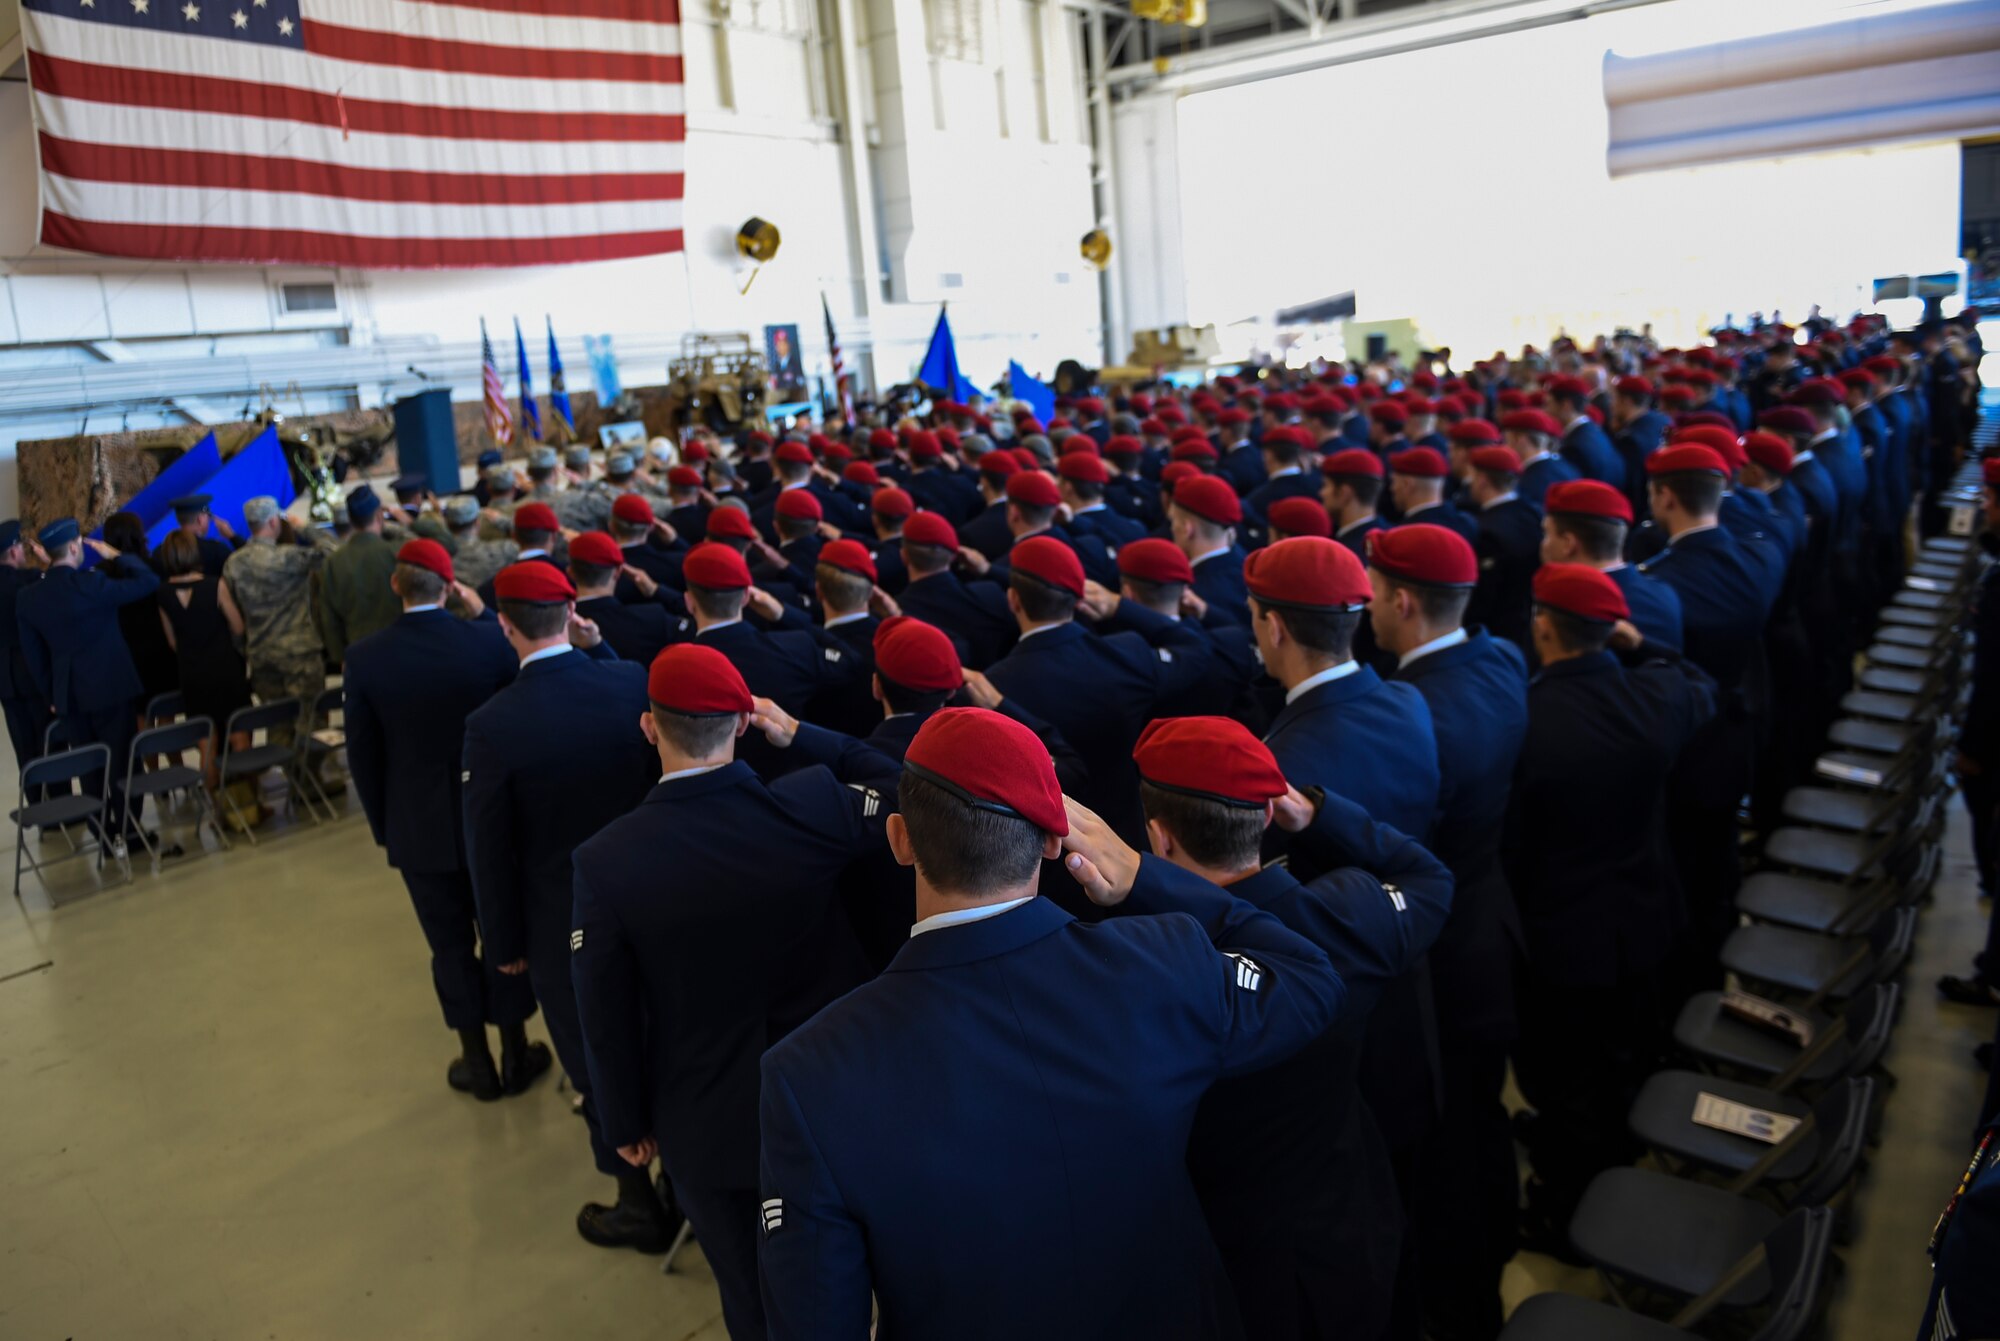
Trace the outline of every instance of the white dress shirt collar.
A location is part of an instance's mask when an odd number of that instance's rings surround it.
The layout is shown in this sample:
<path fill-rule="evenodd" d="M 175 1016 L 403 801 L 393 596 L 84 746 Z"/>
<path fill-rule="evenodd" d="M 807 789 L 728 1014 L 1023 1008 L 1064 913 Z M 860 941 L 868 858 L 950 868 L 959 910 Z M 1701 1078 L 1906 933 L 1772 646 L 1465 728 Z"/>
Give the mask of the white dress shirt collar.
<path fill-rule="evenodd" d="M 831 628 L 864 619 L 869 617 L 869 612 L 865 609 L 842 615 L 834 616 L 825 620 L 824 627 Z"/>
<path fill-rule="evenodd" d="M 524 667 L 535 662 L 548 659 L 575 651 L 574 647 L 569 644 L 564 643 L 535 651 L 522 658 L 520 664 Z"/>
<path fill-rule="evenodd" d="M 665 773 L 660 777 L 659 782 L 664 783 L 683 778 L 701 775 L 715 770 L 724 767 L 724 763 L 714 763 Z"/>
<path fill-rule="evenodd" d="M 1335 681 L 1361 670 L 1361 662 L 1350 660 L 1341 664 L 1323 669 L 1292 687 L 1286 694 L 1286 703 L 1290 704 L 1319 685 Z"/>
<path fill-rule="evenodd" d="M 1459 645 L 1467 641 L 1468 635 L 1462 626 L 1446 634 L 1418 646 L 1403 654 L 1399 660 L 1398 669 L 1405 668 L 1417 660 L 1427 655 Z"/>
<path fill-rule="evenodd" d="M 913 924 L 910 931 L 911 937 L 942 928 L 967 924 L 996 917 L 1030 902 L 1037 896 L 1032 894 L 1020 898 L 971 908 L 951 910 L 924 918 Z"/>

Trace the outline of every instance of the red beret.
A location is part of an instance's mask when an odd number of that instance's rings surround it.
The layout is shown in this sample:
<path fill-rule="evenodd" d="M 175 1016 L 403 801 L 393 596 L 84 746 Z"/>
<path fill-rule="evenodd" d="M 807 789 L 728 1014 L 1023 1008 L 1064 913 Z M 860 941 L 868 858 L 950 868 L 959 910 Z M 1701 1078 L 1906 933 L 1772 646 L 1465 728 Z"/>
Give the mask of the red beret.
<path fill-rule="evenodd" d="M 1350 608 L 1366 605 L 1373 593 L 1362 564 L 1345 545 L 1321 537 L 1295 536 L 1254 551 L 1245 562 L 1246 583 L 1250 593 L 1266 604 L 1323 610 Z"/>
<path fill-rule="evenodd" d="M 1540 434 L 1552 437 L 1560 436 L 1561 430 L 1552 417 L 1543 411 L 1532 409 L 1521 409 L 1508 412 L 1501 417 L 1500 424 L 1502 430 Z"/>
<path fill-rule="evenodd" d="M 1028 727 L 999 713 L 977 708 L 945 708 L 931 716 L 919 730 L 905 753 L 905 771 L 958 796 L 963 801 L 1017 815 L 1042 831 L 1060 837 L 1070 832 L 1061 792 L 1046 745 Z"/>
<path fill-rule="evenodd" d="M 1873 373 L 1862 367 L 1843 371 L 1838 376 L 1838 380 L 1850 389 L 1869 389 L 1875 386 L 1877 380 Z"/>
<path fill-rule="evenodd" d="M 1380 398 L 1383 394 L 1382 388 L 1377 384 L 1371 381 L 1363 380 L 1355 385 L 1354 392 L 1361 401 L 1373 401 Z"/>
<path fill-rule="evenodd" d="M 1646 461 L 1647 474 L 1656 476 L 1671 473 L 1702 472 L 1725 476 L 1729 473 L 1725 458 L 1711 447 L 1698 443 L 1688 442 L 1667 445 L 1655 451 Z"/>
<path fill-rule="evenodd" d="M 1141 455 L 1145 449 L 1143 442 L 1137 437 L 1129 435 L 1114 435 L 1107 440 L 1102 449 L 1103 455 Z"/>
<path fill-rule="evenodd" d="M 572 561 L 600 567 L 619 568 L 625 561 L 624 551 L 611 536 L 603 532 L 591 531 L 582 533 L 569 542 L 568 553 Z"/>
<path fill-rule="evenodd" d="M 1187 460 L 1177 460 L 1169 463 L 1162 468 L 1159 483 L 1172 489 L 1184 480 L 1200 477 L 1203 473 L 1199 465 Z"/>
<path fill-rule="evenodd" d="M 935 512 L 920 511 L 909 517 L 902 533 L 903 540 L 909 543 L 939 547 L 956 551 L 959 547 L 959 542 L 955 529 L 945 517 Z"/>
<path fill-rule="evenodd" d="M 638 493 L 627 493 L 619 496 L 613 503 L 612 516 L 620 521 L 636 525 L 649 525 L 656 519 L 650 500 Z M 700 480 L 699 472 L 687 467 L 674 467 L 669 473 L 671 483 L 699 486 Z M 675 480 L 671 477 L 684 470 L 695 477 L 692 481 Z"/>
<path fill-rule="evenodd" d="M 1558 374 L 1545 379 L 1544 388 L 1549 394 L 1578 399 L 1586 398 L 1589 394 L 1589 384 L 1582 378 L 1564 374 Z"/>
<path fill-rule="evenodd" d="M 1501 433 L 1497 427 L 1484 418 L 1472 417 L 1450 426 L 1446 432 L 1450 441 L 1464 445 L 1497 444 L 1501 441 Z"/>
<path fill-rule="evenodd" d="M 1156 420 L 1163 424 L 1181 424 L 1185 422 L 1186 416 L 1185 411 L 1177 404 L 1170 402 L 1157 407 L 1154 416 Z"/>
<path fill-rule="evenodd" d="M 1216 412 L 1214 416 L 1218 424 L 1227 427 L 1236 427 L 1247 423 L 1250 417 L 1249 413 L 1241 408 L 1229 407 Z"/>
<path fill-rule="evenodd" d="M 1626 376 L 1618 379 L 1614 385 L 1617 393 L 1630 397 L 1650 397 L 1656 394 L 1655 386 L 1646 378 L 1641 376 Z"/>
<path fill-rule="evenodd" d="M 1058 472 L 1065 479 L 1100 484 L 1107 484 L 1109 476 L 1103 461 L 1094 453 L 1079 452 L 1065 454 L 1058 464 Z"/>
<path fill-rule="evenodd" d="M 1488 445 L 1475 448 L 1468 453 L 1468 459 L 1473 468 L 1486 472 L 1519 475 L 1522 468 L 1519 456 L 1509 447 Z"/>
<path fill-rule="evenodd" d="M 775 515 L 791 519 L 804 519 L 819 520 L 823 518 L 823 509 L 817 497 L 807 488 L 799 487 L 782 491 L 778 496 L 774 506 Z"/>
<path fill-rule="evenodd" d="M 965 682 L 960 660 L 948 636 L 937 628 L 914 617 L 898 615 L 887 618 L 878 625 L 873 638 L 875 668 L 882 678 L 906 689 L 921 693 L 947 692 L 957 689 Z"/>
<path fill-rule="evenodd" d="M 1982 480 L 1985 485 L 1990 486 L 2000 487 L 2000 458 L 1987 458 L 1982 463 Z"/>
<path fill-rule="evenodd" d="M 566 573 L 553 565 L 537 558 L 512 564 L 500 570 L 494 579 L 495 594 L 500 600 L 555 604 L 573 600 L 576 593 Z"/>
<path fill-rule="evenodd" d="M 870 508 L 874 513 L 890 519 L 908 518 L 915 511 L 914 500 L 906 491 L 894 486 L 888 486 L 876 490 L 871 497 Z"/>
<path fill-rule="evenodd" d="M 1171 435 L 1171 442 L 1177 444 L 1184 441 L 1195 441 L 1208 442 L 1208 435 L 1198 425 L 1185 424 L 1176 428 Z"/>
<path fill-rule="evenodd" d="M 1736 430 L 1735 421 L 1730 417 L 1715 411 L 1698 411 L 1680 415 L 1677 419 L 1677 427 L 1687 427 L 1706 425 L 1727 430 L 1733 435 Z"/>
<path fill-rule="evenodd" d="M 853 450 L 843 443 L 828 441 L 820 453 L 826 462 L 837 464 L 843 464 L 851 460 L 854 455 Z"/>
<path fill-rule="evenodd" d="M 1784 432 L 1811 433 L 1817 426 L 1809 413 L 1793 406 L 1781 406 L 1764 411 L 1758 418 L 1758 425 Z"/>
<path fill-rule="evenodd" d="M 774 458 L 777 462 L 792 464 L 811 464 L 814 459 L 810 447 L 804 443 L 789 439 L 776 448 Z"/>
<path fill-rule="evenodd" d="M 1471 587 L 1478 581 L 1478 561 L 1471 544 L 1458 533 L 1446 527 L 1425 523 L 1415 523 L 1370 533 L 1368 537 L 1369 564 L 1386 575 L 1399 580 L 1440 587 Z"/>
<path fill-rule="evenodd" d="M 710 460 L 710 450 L 704 442 L 689 442 L 681 451 L 682 459 L 689 462 L 704 462 Z"/>
<path fill-rule="evenodd" d="M 648 670 L 648 695 L 651 702 L 663 709 L 687 716 L 718 716 L 748 713 L 754 709 L 754 700 L 740 672 L 725 654 L 712 647 L 691 642 L 667 646 L 655 657 Z"/>
<path fill-rule="evenodd" d="M 871 449 L 892 450 L 898 445 L 895 434 L 887 428 L 875 428 L 869 432 L 868 442 Z"/>
<path fill-rule="evenodd" d="M 1288 783 L 1269 748 L 1240 722 L 1223 716 L 1163 718 L 1152 721 L 1143 731 L 1132 754 L 1142 779 L 1156 787 L 1244 808 L 1259 808 L 1288 792 Z"/>
<path fill-rule="evenodd" d="M 1047 475 L 1037 470 L 1023 470 L 1009 478 L 1006 488 L 1006 496 L 1009 501 L 1027 507 L 1057 507 L 1061 500 L 1054 481 Z"/>
<path fill-rule="evenodd" d="M 1518 389 L 1509 388 L 1501 390 L 1498 394 L 1497 401 L 1499 407 L 1503 410 L 1517 409 L 1527 405 L 1529 401 L 1527 393 Z"/>
<path fill-rule="evenodd" d="M 911 433 L 908 444 L 908 451 L 913 460 L 934 460 L 942 457 L 942 446 L 936 434 L 925 430 L 919 430 Z"/>
<path fill-rule="evenodd" d="M 979 462 L 979 467 L 983 473 L 1002 479 L 1013 475 L 1022 468 L 1009 450 L 996 450 L 987 453 Z"/>
<path fill-rule="evenodd" d="M 808 434 L 807 441 L 810 448 L 817 453 L 823 453 L 836 445 L 833 440 L 821 433 L 816 432 Z"/>
<path fill-rule="evenodd" d="M 1117 566 L 1122 575 L 1156 583 L 1171 584 L 1190 584 L 1193 580 L 1193 572 L 1186 556 L 1173 542 L 1160 537 L 1148 537 L 1123 545 L 1117 553 Z"/>
<path fill-rule="evenodd" d="M 1007 557 L 1012 571 L 1026 574 L 1079 597 L 1085 593 L 1085 575 L 1077 554 L 1068 544 L 1051 536 L 1033 536 L 1014 546 Z"/>
<path fill-rule="evenodd" d="M 1139 425 L 1141 434 L 1147 436 L 1164 436 L 1168 432 L 1165 420 L 1157 417 L 1150 417 L 1143 420 Z M 1117 450 L 1107 442 L 1106 450 Z"/>
<path fill-rule="evenodd" d="M 773 439 L 769 434 L 761 431 L 753 430 L 747 434 L 748 441 L 759 446 L 768 447 L 772 444 Z"/>
<path fill-rule="evenodd" d="M 1544 496 L 1544 511 L 1550 513 L 1561 513 L 1622 521 L 1629 525 L 1634 519 L 1633 509 L 1622 491 L 1604 482 L 1592 480 L 1570 480 L 1552 484 Z"/>
<path fill-rule="evenodd" d="M 1275 444 L 1288 444 L 1303 450 L 1309 450 L 1317 445 L 1315 439 L 1303 429 L 1290 425 L 1275 425 L 1264 432 L 1260 441 L 1260 447 L 1269 448 Z"/>
<path fill-rule="evenodd" d="M 1267 512 L 1267 519 L 1273 531 L 1282 531 L 1289 536 L 1315 536 L 1325 538 L 1331 537 L 1332 531 L 1331 520 L 1325 508 L 1315 498 L 1294 496 L 1277 500 L 1270 505 Z"/>
<path fill-rule="evenodd" d="M 1023 436 L 1042 434 L 1046 431 L 1042 423 L 1030 413 L 1016 413 L 1016 431 Z"/>
<path fill-rule="evenodd" d="M 1737 469 L 1748 459 L 1738 441 L 1738 436 L 1733 430 L 1705 424 L 1681 428 L 1672 433 L 1668 446 L 1692 443 L 1707 446 L 1716 452 L 1731 470 Z"/>
<path fill-rule="evenodd" d="M 1630 611 L 1624 596 L 1614 580 L 1596 568 L 1580 564 L 1545 564 L 1537 570 L 1532 583 L 1533 600 L 1537 603 L 1589 621 L 1607 624 L 1629 618 Z"/>
<path fill-rule="evenodd" d="M 870 461 L 852 461 L 843 468 L 842 475 L 846 481 L 870 487 L 880 484 L 879 473 Z"/>
<path fill-rule="evenodd" d="M 858 541 L 844 538 L 829 542 L 819 550 L 817 562 L 830 565 L 841 570 L 866 577 L 872 582 L 876 580 L 878 575 L 873 555 Z"/>
<path fill-rule="evenodd" d="M 558 532 L 561 528 L 553 509 L 545 503 L 532 502 L 518 506 L 513 515 L 513 525 L 516 532 Z"/>
<path fill-rule="evenodd" d="M 1348 448 L 1328 454 L 1322 461 L 1321 468 L 1323 474 L 1332 477 L 1361 477 L 1381 479 L 1385 472 L 1380 458 L 1374 451 L 1361 448 Z"/>
<path fill-rule="evenodd" d="M 1212 444 L 1204 438 L 1196 437 L 1181 440 L 1173 445 L 1170 451 L 1170 458 L 1175 461 L 1213 461 L 1218 459 L 1218 453 Z"/>
<path fill-rule="evenodd" d="M 1058 450 L 1058 458 L 1074 455 L 1087 455 L 1095 457 L 1101 455 L 1101 449 L 1095 440 L 1087 434 L 1071 434 L 1064 439 Z"/>
<path fill-rule="evenodd" d="M 674 488 L 699 488 L 703 482 L 701 472 L 696 467 L 681 465 L 670 468 L 667 475 L 668 484 Z"/>
<path fill-rule="evenodd" d="M 1699 394 L 1693 388 L 1678 384 L 1669 384 L 1660 391 L 1660 399 L 1665 403 L 1670 405 L 1694 403 L 1699 398 Z"/>
<path fill-rule="evenodd" d="M 1802 406 L 1827 406 L 1844 403 L 1845 391 L 1839 382 L 1830 379 L 1818 378 L 1802 383 L 1788 398 L 1790 404 Z"/>
<path fill-rule="evenodd" d="M 1444 478 L 1449 472 L 1448 462 L 1436 449 L 1420 445 L 1397 453 L 1391 457 L 1389 465 L 1390 471 L 1395 474 L 1424 478 Z"/>
<path fill-rule="evenodd" d="M 752 585 L 751 575 L 742 555 L 730 546 L 711 542 L 705 542 L 694 547 L 685 557 L 682 570 L 684 579 L 689 585 L 709 590 L 723 591 L 747 589 Z"/>
<path fill-rule="evenodd" d="M 453 580 L 453 568 L 450 553 L 437 541 L 425 538 L 416 538 L 408 541 L 399 548 L 396 555 L 397 562 L 425 569 L 439 576 L 448 582 Z"/>
<path fill-rule="evenodd" d="M 1382 400 L 1372 405 L 1369 412 L 1372 419 L 1384 425 L 1400 427 L 1407 422 L 1408 412 L 1403 405 L 1394 401 Z"/>
<path fill-rule="evenodd" d="M 1235 491 L 1226 481 L 1214 476 L 1202 476 L 1185 481 L 1177 487 L 1174 496 L 1174 504 L 1213 524 L 1224 526 L 1236 526 L 1242 519 L 1241 505 Z"/>
<path fill-rule="evenodd" d="M 1252 404 L 1261 404 L 1264 400 L 1264 393 L 1255 386 L 1236 390 L 1236 397 L 1239 402 L 1248 402 Z"/>
<path fill-rule="evenodd" d="M 1901 370 L 1901 363 L 1895 356 L 1885 354 L 1869 358 L 1862 363 L 1863 367 L 1879 376 L 1893 376 Z"/>
<path fill-rule="evenodd" d="M 743 539 L 755 538 L 755 528 L 747 512 L 739 508 L 718 506 L 707 514 L 705 529 L 707 535 Z"/>
<path fill-rule="evenodd" d="M 1760 431 L 1754 431 L 1744 437 L 1742 445 L 1748 459 L 1753 460 L 1761 467 L 1775 474 L 1788 475 L 1794 466 L 1795 452 L 1788 440 L 1778 435 Z"/>
<path fill-rule="evenodd" d="M 1087 397 L 1076 401 L 1076 409 L 1087 415 L 1101 417 L 1106 413 L 1105 402 L 1095 397 Z"/>

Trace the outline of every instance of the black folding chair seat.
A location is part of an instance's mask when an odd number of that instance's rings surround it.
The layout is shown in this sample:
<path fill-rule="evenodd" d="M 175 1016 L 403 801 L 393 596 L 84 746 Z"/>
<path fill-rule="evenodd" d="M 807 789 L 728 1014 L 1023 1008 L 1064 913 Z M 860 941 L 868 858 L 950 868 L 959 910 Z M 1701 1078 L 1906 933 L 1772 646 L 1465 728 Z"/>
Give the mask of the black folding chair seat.
<path fill-rule="evenodd" d="M 220 773 L 225 779 L 260 773 L 272 767 L 288 768 L 294 757 L 294 750 L 288 745 L 269 744 L 228 752 L 223 759 Z"/>
<path fill-rule="evenodd" d="M 1863 930 L 1884 902 L 1882 894 L 1874 889 L 1782 871 L 1762 870 L 1745 877 L 1736 899 L 1736 910 L 1756 920 L 1826 935 L 1850 934 Z"/>
<path fill-rule="evenodd" d="M 1613 1305 L 1589 1300 L 1576 1295 L 1553 1292 L 1531 1296 L 1510 1316 L 1499 1341 L 1687 1341 L 1690 1334 L 1673 1326 Z"/>
<path fill-rule="evenodd" d="M 1968 554 L 1972 543 L 1969 538 L 1958 536 L 1935 536 L 1923 542 L 1921 552 L 1927 555 L 1934 554 L 1956 557 Z"/>
<path fill-rule="evenodd" d="M 1803 786 L 1790 789 L 1783 798 L 1782 813 L 1786 819 L 1837 831 L 1881 833 L 1887 823 L 1888 813 L 1897 803 L 1899 793 L 1847 790 L 1827 787 Z"/>
<path fill-rule="evenodd" d="M 1875 854 L 1882 842 L 1876 835 L 1882 826 L 1878 823 L 1874 832 L 1845 833 L 1826 828 L 1789 826 L 1776 830 L 1766 839 L 1763 858 L 1768 862 L 1851 880 L 1871 874 L 1877 866 Z M 1863 801 L 1870 799 L 1866 794 L 1850 794 Z"/>
<path fill-rule="evenodd" d="M 1897 695 L 1921 696 L 1929 692 L 1932 683 L 1920 671 L 1872 665 L 1862 669 L 1857 681 L 1862 689 L 1877 693 Z"/>
<path fill-rule="evenodd" d="M 1646 1169 L 1614 1168 L 1597 1175 L 1587 1188 L 1568 1229 L 1577 1251 L 1609 1274 L 1689 1297 L 1704 1293 L 1777 1227 L 1782 1217 L 1763 1204 L 1716 1188 Z M 1754 1306 L 1769 1296 L 1772 1282 L 1768 1268 L 1760 1265 L 1724 1295 L 1722 1303 L 1739 1309 Z"/>
<path fill-rule="evenodd" d="M 66 826 L 96 819 L 104 809 L 104 800 L 95 796 L 68 794 L 29 804 L 10 813 L 10 818 L 23 828 L 36 827 L 45 828 Z"/>
<path fill-rule="evenodd" d="M 1848 692 L 1840 701 L 1840 710 L 1853 716 L 1896 723 L 1907 723 L 1920 715 L 1922 705 L 1919 699 L 1906 694 L 1883 693 L 1864 689 Z"/>
<path fill-rule="evenodd" d="M 1964 575 L 1963 565 L 1957 563 L 1926 560 L 1913 564 L 1909 571 L 1910 576 L 1948 583 L 1962 582 Z"/>
<path fill-rule="evenodd" d="M 1828 740 L 1833 745 L 1885 755 L 1899 754 L 1911 741 L 1911 728 L 1862 718 L 1843 718 L 1834 722 L 1828 733 Z"/>
<path fill-rule="evenodd" d="M 1948 629 L 1913 627 L 1891 621 L 1878 630 L 1877 636 L 1880 642 L 1920 649 L 1930 649 L 1936 647 L 1949 633 Z"/>
<path fill-rule="evenodd" d="M 1871 665 L 1921 671 L 1931 668 L 1933 657 L 1916 648 L 1895 643 L 1878 643 L 1867 649 L 1866 658 Z"/>
<path fill-rule="evenodd" d="M 1954 617 L 1951 613 L 1939 610 L 1923 610 L 1893 604 L 1879 611 L 1880 621 L 1886 625 L 1904 626 L 1924 629 L 1941 630 L 1950 626 Z"/>
<path fill-rule="evenodd" d="M 1670 1070 L 1653 1074 L 1643 1085 L 1628 1114 L 1628 1128 L 1651 1149 L 1672 1155 L 1676 1159 L 1728 1174 L 1743 1174 L 1772 1151 L 1772 1145 L 1697 1123 L 1693 1118 L 1698 1096 L 1704 1092 L 1757 1109 L 1803 1119 L 1813 1112 L 1813 1105 L 1793 1096 L 1780 1094 L 1762 1086 L 1684 1070 Z M 1805 1133 L 1764 1175 L 1779 1182 L 1795 1182 L 1811 1171 L 1820 1152 L 1818 1132 Z"/>
<path fill-rule="evenodd" d="M 1767 1081 L 1794 1069 L 1804 1052 L 1795 1040 L 1740 1019 L 1722 1008 L 1723 991 L 1713 990 L 1694 994 L 1683 1006 L 1674 1024 L 1674 1041 L 1681 1050 L 1702 1062 Z M 1795 1079 L 1816 1086 L 1835 1080 L 1844 1072 L 1847 1053 L 1837 1044 L 1809 1061 Z M 1828 1029 L 1840 1027 L 1841 1018 L 1825 1012 L 1792 1007 L 1793 1012 L 1809 1024 L 1816 1040 Z"/>
<path fill-rule="evenodd" d="M 1916 610 L 1937 611 L 1950 609 L 1955 603 L 1952 597 L 1946 593 L 1905 588 L 1897 592 L 1892 600 L 1893 605 Z"/>
<path fill-rule="evenodd" d="M 1803 994 L 1815 1001 L 1827 996 L 1845 999 L 1867 983 L 1872 966 L 1869 941 L 1859 936 L 1833 937 L 1786 927 L 1752 923 L 1732 930 L 1721 951 L 1722 967 L 1746 979 Z"/>

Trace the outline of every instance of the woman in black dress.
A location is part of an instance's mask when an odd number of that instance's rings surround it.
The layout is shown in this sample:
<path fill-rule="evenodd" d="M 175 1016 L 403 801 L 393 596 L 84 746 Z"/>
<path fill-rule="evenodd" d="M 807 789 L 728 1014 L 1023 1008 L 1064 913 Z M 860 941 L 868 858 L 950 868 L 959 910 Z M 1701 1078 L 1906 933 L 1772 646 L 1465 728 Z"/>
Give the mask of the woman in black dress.
<path fill-rule="evenodd" d="M 142 601 L 122 606 L 118 612 L 120 628 L 143 686 L 145 700 L 177 689 L 179 677 L 175 654 L 163 633 L 161 624 L 146 603 Z M 157 558 L 149 556 L 145 525 L 138 515 L 130 512 L 117 512 L 107 518 L 103 526 L 104 541 L 123 554 L 133 555 L 157 568 Z"/>
<path fill-rule="evenodd" d="M 236 645 L 244 631 L 243 619 L 225 582 L 204 572 L 198 543 L 183 532 L 174 532 L 162 544 L 157 557 L 164 580 L 158 592 L 158 620 L 178 660 L 178 683 L 188 717 L 208 716 L 218 733 L 225 728 L 231 713 L 251 703 L 245 662 Z M 212 738 L 203 754 L 211 790 L 216 784 L 216 745 Z M 239 748 L 248 745 L 247 738 L 236 741 Z"/>

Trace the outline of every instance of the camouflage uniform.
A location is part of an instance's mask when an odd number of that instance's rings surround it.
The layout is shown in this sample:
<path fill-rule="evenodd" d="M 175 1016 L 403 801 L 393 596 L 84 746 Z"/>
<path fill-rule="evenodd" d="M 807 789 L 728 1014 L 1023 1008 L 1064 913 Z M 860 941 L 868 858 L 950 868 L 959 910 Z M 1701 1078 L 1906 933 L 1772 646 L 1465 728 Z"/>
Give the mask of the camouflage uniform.
<path fill-rule="evenodd" d="M 494 576 L 502 568 L 514 562 L 519 556 L 520 546 L 510 538 L 487 538 L 483 534 L 477 538 L 461 539 L 453 559 L 454 579 L 476 589 Z"/>
<path fill-rule="evenodd" d="M 450 553 L 455 554 L 458 542 L 443 521 L 434 513 L 421 513 L 408 526 L 392 521 L 385 522 L 383 528 L 384 539 L 397 548 L 412 538 L 426 538 L 437 542 Z"/>
<path fill-rule="evenodd" d="M 557 519 L 565 529 L 576 531 L 603 531 L 608 525 L 616 494 L 607 488 L 603 481 L 590 481 L 571 486 L 547 500 L 556 513 Z"/>
<path fill-rule="evenodd" d="M 244 619 L 246 655 L 253 695 L 262 702 L 295 696 L 302 700 L 302 721 L 307 721 L 315 699 L 326 688 L 322 640 L 314 618 L 314 578 L 335 546 L 323 532 L 311 527 L 307 545 L 281 545 L 268 538 L 254 537 L 224 563 L 224 574 Z M 271 731 L 273 743 L 289 743 L 293 732 L 281 728 Z"/>

